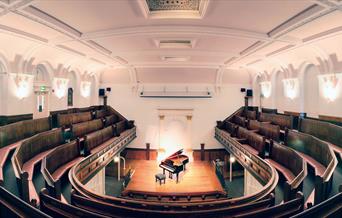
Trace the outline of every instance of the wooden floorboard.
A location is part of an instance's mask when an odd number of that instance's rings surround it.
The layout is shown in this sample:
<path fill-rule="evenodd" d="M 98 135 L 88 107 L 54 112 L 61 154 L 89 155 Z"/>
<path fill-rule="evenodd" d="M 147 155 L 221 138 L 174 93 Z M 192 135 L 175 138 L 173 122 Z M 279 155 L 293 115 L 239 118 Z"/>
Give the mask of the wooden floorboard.
<path fill-rule="evenodd" d="M 189 192 L 193 193 L 200 192 L 224 191 L 216 175 L 213 167 L 209 161 L 196 161 L 188 163 L 186 167 L 186 171 L 179 174 L 179 181 L 180 182 L 176 183 L 176 176 L 174 175 L 173 179 L 168 178 L 168 172 L 166 172 L 167 178 L 165 184 L 160 185 L 159 182 L 155 182 L 155 173 L 162 173 L 162 169 L 159 167 L 159 163 L 155 160 L 131 160 L 127 159 L 126 166 L 131 167 L 136 170 L 134 174 L 126 189 L 124 190 L 135 191 L 157 192 L 168 193 L 180 193 Z"/>

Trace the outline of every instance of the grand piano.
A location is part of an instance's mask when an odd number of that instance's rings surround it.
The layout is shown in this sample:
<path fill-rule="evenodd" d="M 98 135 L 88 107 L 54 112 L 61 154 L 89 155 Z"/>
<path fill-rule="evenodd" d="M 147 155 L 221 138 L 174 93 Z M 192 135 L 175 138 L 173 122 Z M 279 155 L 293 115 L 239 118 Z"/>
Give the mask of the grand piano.
<path fill-rule="evenodd" d="M 161 161 L 162 162 L 158 165 L 163 169 L 163 173 L 164 175 L 166 170 L 167 171 L 169 172 L 169 178 L 171 178 L 172 180 L 173 174 L 176 174 L 177 182 L 178 183 L 179 172 L 187 170 L 186 169 L 186 165 L 189 161 L 189 157 L 181 153 L 183 153 L 183 149 L 181 149 L 171 155 L 165 159 Z"/>

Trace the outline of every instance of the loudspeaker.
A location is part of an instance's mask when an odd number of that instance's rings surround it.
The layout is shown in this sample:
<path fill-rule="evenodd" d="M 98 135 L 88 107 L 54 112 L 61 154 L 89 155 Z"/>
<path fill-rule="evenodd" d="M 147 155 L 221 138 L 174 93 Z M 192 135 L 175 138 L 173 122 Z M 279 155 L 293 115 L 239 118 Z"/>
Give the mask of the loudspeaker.
<path fill-rule="evenodd" d="M 241 92 L 245 92 L 247 90 L 245 88 L 241 88 L 240 90 Z"/>
<path fill-rule="evenodd" d="M 111 87 L 107 87 L 106 90 L 106 91 L 111 92 Z"/>
<path fill-rule="evenodd" d="M 99 96 L 105 96 L 105 89 L 101 89 L 103 88 L 99 89 Z"/>
<path fill-rule="evenodd" d="M 246 94 L 247 97 L 252 97 L 253 95 L 253 90 L 251 89 L 247 89 Z"/>

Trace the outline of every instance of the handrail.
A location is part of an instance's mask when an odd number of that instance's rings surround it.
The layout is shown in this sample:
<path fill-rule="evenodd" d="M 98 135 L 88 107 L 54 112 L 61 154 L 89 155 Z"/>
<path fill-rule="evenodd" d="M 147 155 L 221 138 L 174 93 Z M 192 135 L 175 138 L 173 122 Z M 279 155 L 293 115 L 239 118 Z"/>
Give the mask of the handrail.
<path fill-rule="evenodd" d="M 342 203 L 341 205 L 342 199 L 342 192 L 339 192 L 339 193 L 328 199 L 312 207 L 307 209 L 302 212 L 291 217 L 294 218 L 301 218 L 320 217 L 333 217 L 333 214 L 338 215 L 336 214 L 341 214 L 342 208 Z"/>
<path fill-rule="evenodd" d="M 256 156 L 252 154 L 247 150 L 242 147 L 239 142 L 229 136 L 229 134 L 224 131 L 221 130 L 216 127 L 215 130 L 215 135 L 217 139 L 231 152 L 236 156 L 238 161 L 243 165 L 245 165 L 246 164 L 240 162 L 238 158 L 242 158 L 249 161 L 253 161 L 255 158 L 255 162 L 266 171 L 266 167 L 268 171 L 268 177 L 264 179 L 269 181 L 265 184 L 261 191 L 253 195 L 248 196 L 244 196 L 244 198 L 248 198 L 250 199 L 255 198 L 254 200 L 262 199 L 274 190 L 278 182 L 278 174 L 275 168 L 258 156 Z M 227 148 L 227 146 L 218 138 L 217 137 L 219 135 L 227 140 L 226 141 L 230 143 Z M 241 157 L 241 153 L 243 153 L 245 157 Z"/>
<path fill-rule="evenodd" d="M 0 186 L 0 206 L 3 207 L 7 208 L 20 217 L 35 218 L 53 218 L 48 215 L 42 212 L 38 209 L 32 206 L 21 199 L 17 197 L 8 191 L 3 187 Z"/>
<path fill-rule="evenodd" d="M 228 121 L 229 120 L 237 114 L 241 113 L 244 109 L 246 107 L 243 106 L 238 109 L 233 113 L 225 119 L 222 121 Z"/>

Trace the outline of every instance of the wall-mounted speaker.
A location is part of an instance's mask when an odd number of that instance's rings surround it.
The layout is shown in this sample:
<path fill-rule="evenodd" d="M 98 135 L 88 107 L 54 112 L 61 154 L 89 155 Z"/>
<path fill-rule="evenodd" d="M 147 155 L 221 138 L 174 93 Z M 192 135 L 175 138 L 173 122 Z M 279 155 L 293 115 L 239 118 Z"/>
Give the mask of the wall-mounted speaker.
<path fill-rule="evenodd" d="M 240 90 L 241 92 L 245 92 L 247 90 L 245 88 L 241 88 Z"/>
<path fill-rule="evenodd" d="M 101 88 L 100 90 L 99 88 L 99 96 L 105 96 L 105 89 Z"/>
<path fill-rule="evenodd" d="M 253 95 L 253 90 L 251 89 L 247 89 L 246 94 L 247 97 L 252 97 Z"/>
<path fill-rule="evenodd" d="M 107 87 L 106 90 L 107 92 L 111 92 L 111 87 Z"/>

